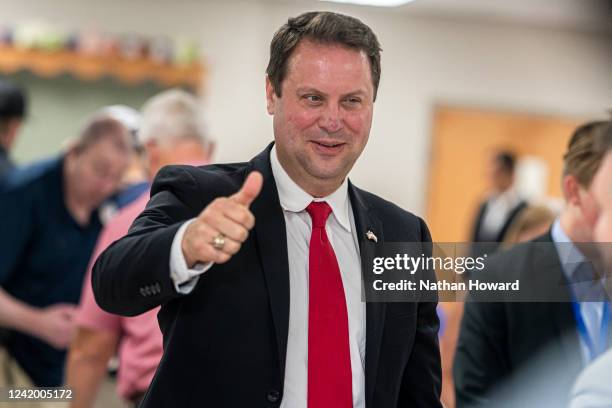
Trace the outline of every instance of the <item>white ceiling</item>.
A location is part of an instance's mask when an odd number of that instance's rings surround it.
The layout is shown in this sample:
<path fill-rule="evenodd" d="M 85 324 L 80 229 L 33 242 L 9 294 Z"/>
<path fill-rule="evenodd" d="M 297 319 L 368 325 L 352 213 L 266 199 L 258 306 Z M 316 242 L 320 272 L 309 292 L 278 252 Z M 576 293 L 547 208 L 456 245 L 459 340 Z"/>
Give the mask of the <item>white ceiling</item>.
<path fill-rule="evenodd" d="M 423 13 L 465 17 L 476 17 L 494 20 L 504 20 L 537 25 L 562 27 L 600 31 L 612 31 L 612 0 L 607 0 L 418 0 L 399 8 L 405 13 Z"/>
<path fill-rule="evenodd" d="M 395 13 L 399 12 L 411 15 L 421 15 L 457 18 L 476 18 L 482 20 L 501 21 L 551 27 L 596 31 L 612 32 L 612 0 L 416 0 L 406 5 L 388 9 L 380 9 Z M 286 2 L 296 2 L 318 4 L 319 0 L 276 0 Z"/>

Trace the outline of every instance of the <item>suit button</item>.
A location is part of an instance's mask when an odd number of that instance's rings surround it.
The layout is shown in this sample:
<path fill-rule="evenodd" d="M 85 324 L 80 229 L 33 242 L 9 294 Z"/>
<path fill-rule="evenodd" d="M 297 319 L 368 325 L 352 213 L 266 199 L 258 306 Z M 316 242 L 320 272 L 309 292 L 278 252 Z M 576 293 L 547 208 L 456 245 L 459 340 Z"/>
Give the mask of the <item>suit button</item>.
<path fill-rule="evenodd" d="M 280 392 L 275 390 L 272 390 L 268 392 L 267 396 L 267 400 L 272 403 L 275 403 L 279 401 L 280 399 Z"/>

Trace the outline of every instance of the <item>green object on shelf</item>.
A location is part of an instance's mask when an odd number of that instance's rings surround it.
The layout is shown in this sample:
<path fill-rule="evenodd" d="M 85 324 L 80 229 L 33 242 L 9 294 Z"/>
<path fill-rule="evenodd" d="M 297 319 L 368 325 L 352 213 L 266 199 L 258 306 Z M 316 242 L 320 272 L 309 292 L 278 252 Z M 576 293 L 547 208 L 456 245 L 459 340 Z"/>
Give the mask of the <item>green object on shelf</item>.
<path fill-rule="evenodd" d="M 26 88 L 29 98 L 29 114 L 17 139 L 12 155 L 18 164 L 22 164 L 57 153 L 68 139 L 76 135 L 87 116 L 102 107 L 117 104 L 122 104 L 139 109 L 146 100 L 163 89 L 149 82 L 135 86 L 126 86 L 110 79 L 105 79 L 93 82 L 82 82 L 72 77 L 65 75 L 51 79 L 45 79 L 25 72 L 14 75 L 2 76 Z"/>

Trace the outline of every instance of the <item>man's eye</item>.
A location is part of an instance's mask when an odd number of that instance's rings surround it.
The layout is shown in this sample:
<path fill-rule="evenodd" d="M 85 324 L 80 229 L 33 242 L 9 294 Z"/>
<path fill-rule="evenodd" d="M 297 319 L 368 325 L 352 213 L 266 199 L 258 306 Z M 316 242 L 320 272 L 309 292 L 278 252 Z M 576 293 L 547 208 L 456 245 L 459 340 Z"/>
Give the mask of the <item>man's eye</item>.
<path fill-rule="evenodd" d="M 323 100 L 322 99 L 319 95 L 305 95 L 304 97 L 308 102 L 313 103 L 319 103 Z"/>
<path fill-rule="evenodd" d="M 357 105 L 361 103 L 361 99 L 357 97 L 353 97 L 351 98 L 347 98 L 344 102 L 350 105 Z"/>

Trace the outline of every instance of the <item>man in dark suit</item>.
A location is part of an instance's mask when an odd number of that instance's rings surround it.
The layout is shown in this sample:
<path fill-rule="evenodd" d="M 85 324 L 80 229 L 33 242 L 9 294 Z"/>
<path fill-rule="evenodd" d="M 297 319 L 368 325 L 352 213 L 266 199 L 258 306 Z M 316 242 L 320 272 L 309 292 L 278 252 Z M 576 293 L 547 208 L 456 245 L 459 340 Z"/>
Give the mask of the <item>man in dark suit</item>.
<path fill-rule="evenodd" d="M 509 281 L 519 280 L 524 288 L 521 294 L 533 302 L 479 303 L 476 293 L 466 302 L 454 365 L 454 377 L 458 407 L 489 406 L 565 406 L 569 390 L 581 368 L 604 352 L 609 343 L 607 303 L 598 297 L 588 297 L 585 288 L 597 287 L 594 262 L 593 230 L 599 211 L 594 199 L 592 181 L 604 155 L 595 148 L 599 131 L 606 122 L 592 122 L 578 128 L 571 139 L 564 159 L 563 190 L 567 205 L 548 233 L 528 243 L 518 245 L 491 258 L 478 278 Z"/>
<path fill-rule="evenodd" d="M 608 124 L 603 134 L 601 148 L 605 153 L 600 167 L 593 181 L 595 197 L 601 210 L 593 235 L 600 246 L 600 251 L 606 265 L 612 270 L 612 120 Z M 612 388 L 609 381 L 609 374 L 612 369 L 612 348 L 582 372 L 573 388 L 570 408 L 581 408 L 604 407 L 612 406 Z"/>
<path fill-rule="evenodd" d="M 23 89 L 4 80 L 0 79 L 0 183 L 4 180 L 9 172 L 15 167 L 10 157 L 10 152 L 14 145 L 27 112 L 27 98 Z"/>
<path fill-rule="evenodd" d="M 526 202 L 522 200 L 513 188 L 515 177 L 515 167 L 516 159 L 513 153 L 502 151 L 496 154 L 491 161 L 488 171 L 488 176 L 490 187 L 490 195 L 480 206 L 475 220 L 472 235 L 472 242 L 489 244 L 480 246 L 488 252 L 493 252 L 503 240 L 509 228 L 520 213 L 526 206 Z M 474 251 L 475 254 L 480 255 L 482 251 Z"/>
<path fill-rule="evenodd" d="M 366 303 L 361 301 L 362 278 L 359 254 L 368 246 L 391 242 L 429 242 L 431 238 L 423 220 L 382 199 L 354 186 L 346 177 L 367 143 L 380 73 L 380 46 L 371 29 L 353 17 L 324 12 L 311 12 L 291 19 L 277 31 L 272 41 L 266 83 L 267 108 L 273 119 L 275 142 L 249 162 L 201 167 L 169 167 L 159 173 L 152 188 L 150 201 L 127 235 L 102 254 L 93 269 L 93 287 L 98 303 L 109 312 L 133 316 L 162 304 L 159 319 L 164 339 L 164 355 L 142 405 L 146 407 L 273 407 L 298 408 L 377 407 L 439 407 L 440 365 L 437 337 L 436 302 Z"/>

